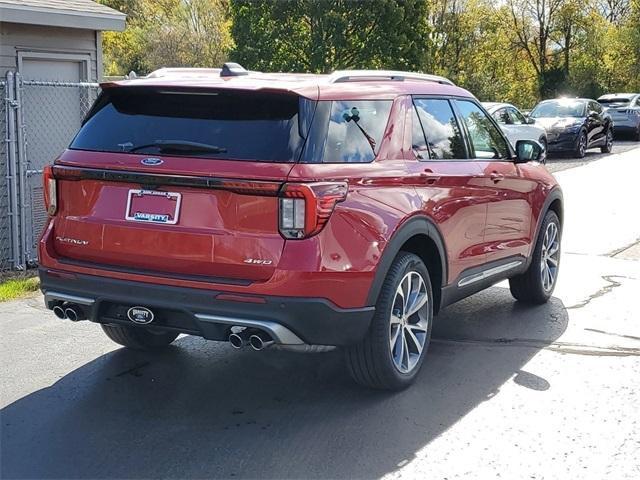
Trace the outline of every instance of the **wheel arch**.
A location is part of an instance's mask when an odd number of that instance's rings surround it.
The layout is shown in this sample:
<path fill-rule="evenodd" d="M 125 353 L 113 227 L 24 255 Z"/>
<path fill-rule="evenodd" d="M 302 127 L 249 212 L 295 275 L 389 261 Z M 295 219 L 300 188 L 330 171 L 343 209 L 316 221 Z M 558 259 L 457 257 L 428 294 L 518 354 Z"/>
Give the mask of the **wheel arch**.
<path fill-rule="evenodd" d="M 549 210 L 553 211 L 557 215 L 560 222 L 560 233 L 562 233 L 564 220 L 564 212 L 563 195 L 560 187 L 555 186 L 548 194 L 544 202 L 537 220 L 535 232 L 535 242 L 537 243 L 540 233 L 540 231 L 544 218 Z M 531 261 L 532 255 L 530 254 L 527 260 L 527 268 Z"/>
<path fill-rule="evenodd" d="M 415 254 L 422 259 L 430 273 L 434 299 L 434 314 L 438 311 L 441 303 L 442 287 L 446 284 L 448 272 L 447 254 L 443 237 L 434 222 L 426 216 L 417 216 L 406 220 L 396 231 L 387 244 L 379 261 L 367 299 L 367 305 L 375 305 L 385 278 L 393 261 L 400 251 L 405 251 Z"/>

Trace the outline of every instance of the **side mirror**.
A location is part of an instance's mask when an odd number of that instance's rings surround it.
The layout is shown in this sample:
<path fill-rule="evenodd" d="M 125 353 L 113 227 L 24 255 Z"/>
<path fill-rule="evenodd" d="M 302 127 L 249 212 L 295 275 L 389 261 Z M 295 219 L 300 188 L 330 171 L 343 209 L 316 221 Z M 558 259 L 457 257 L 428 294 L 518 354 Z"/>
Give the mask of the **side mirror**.
<path fill-rule="evenodd" d="M 526 117 L 526 123 L 529 124 L 535 124 L 535 119 L 532 117 Z"/>
<path fill-rule="evenodd" d="M 520 140 L 516 142 L 516 158 L 515 163 L 526 163 L 532 161 L 537 161 L 544 164 L 546 160 L 546 154 L 545 150 L 541 144 L 534 140 Z"/>
<path fill-rule="evenodd" d="M 589 112 L 588 117 L 591 118 L 597 118 L 599 116 L 598 112 L 594 111 L 590 111 L 592 112 Z"/>

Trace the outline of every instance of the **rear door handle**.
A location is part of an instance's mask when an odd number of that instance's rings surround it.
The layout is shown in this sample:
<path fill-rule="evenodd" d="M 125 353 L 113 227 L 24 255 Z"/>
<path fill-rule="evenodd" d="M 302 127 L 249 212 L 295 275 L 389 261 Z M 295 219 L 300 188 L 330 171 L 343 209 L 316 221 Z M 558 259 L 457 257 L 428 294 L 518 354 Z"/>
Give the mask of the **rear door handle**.
<path fill-rule="evenodd" d="M 435 183 L 440 179 L 440 175 L 434 173 L 431 169 L 427 168 L 427 169 L 420 173 L 420 178 L 426 183 L 430 185 Z"/>
<path fill-rule="evenodd" d="M 494 171 L 490 175 L 491 180 L 495 183 L 497 183 L 504 179 L 504 175 Z"/>

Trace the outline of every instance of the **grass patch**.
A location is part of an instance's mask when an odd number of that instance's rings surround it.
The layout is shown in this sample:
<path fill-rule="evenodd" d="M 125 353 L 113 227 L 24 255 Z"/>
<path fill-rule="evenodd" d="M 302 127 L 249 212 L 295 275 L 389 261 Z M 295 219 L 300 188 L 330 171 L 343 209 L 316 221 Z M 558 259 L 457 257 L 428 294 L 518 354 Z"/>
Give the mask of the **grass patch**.
<path fill-rule="evenodd" d="M 3 302 L 21 297 L 31 292 L 37 291 L 39 287 L 39 279 L 36 277 L 31 277 L 29 278 L 19 278 L 9 279 L 1 283 L 0 284 L 0 302 Z"/>

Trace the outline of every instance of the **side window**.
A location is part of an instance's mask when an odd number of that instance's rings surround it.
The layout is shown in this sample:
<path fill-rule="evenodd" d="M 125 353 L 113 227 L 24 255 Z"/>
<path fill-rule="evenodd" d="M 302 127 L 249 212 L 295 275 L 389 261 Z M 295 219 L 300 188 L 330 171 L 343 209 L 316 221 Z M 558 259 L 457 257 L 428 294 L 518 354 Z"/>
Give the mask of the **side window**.
<path fill-rule="evenodd" d="M 449 101 L 444 99 L 414 99 L 414 104 L 422 127 L 425 135 L 431 159 L 435 160 L 448 159 L 462 159 L 466 158 L 466 151 L 462 135 Z"/>
<path fill-rule="evenodd" d="M 498 123 L 507 125 L 513 123 L 511 118 L 505 108 L 502 108 L 493 113 L 493 117 Z"/>
<path fill-rule="evenodd" d="M 636 100 L 635 105 L 636 106 L 640 107 L 640 98 L 639 96 Z"/>
<path fill-rule="evenodd" d="M 589 104 L 589 111 L 594 111 L 600 114 L 604 111 L 603 110 L 600 104 L 596 102 L 590 101 Z"/>
<path fill-rule="evenodd" d="M 463 100 L 457 100 L 456 103 L 467 127 L 476 158 L 485 159 L 501 159 L 508 158 L 509 152 L 506 142 L 497 128 L 480 108 L 474 102 Z"/>
<path fill-rule="evenodd" d="M 524 117 L 517 109 L 513 108 L 509 108 L 509 112 L 514 124 L 518 125 L 522 125 L 527 123 Z"/>
<path fill-rule="evenodd" d="M 369 162 L 373 161 L 378 152 L 388 120 L 392 102 L 386 101 L 372 100 L 374 101 L 334 101 L 331 108 L 325 146 L 322 157 L 324 162 L 335 163 L 342 163 Z"/>
<path fill-rule="evenodd" d="M 412 110 L 412 148 L 417 158 L 421 160 L 428 159 L 430 155 L 428 146 L 426 141 L 424 132 L 416 111 L 415 106 Z"/>

